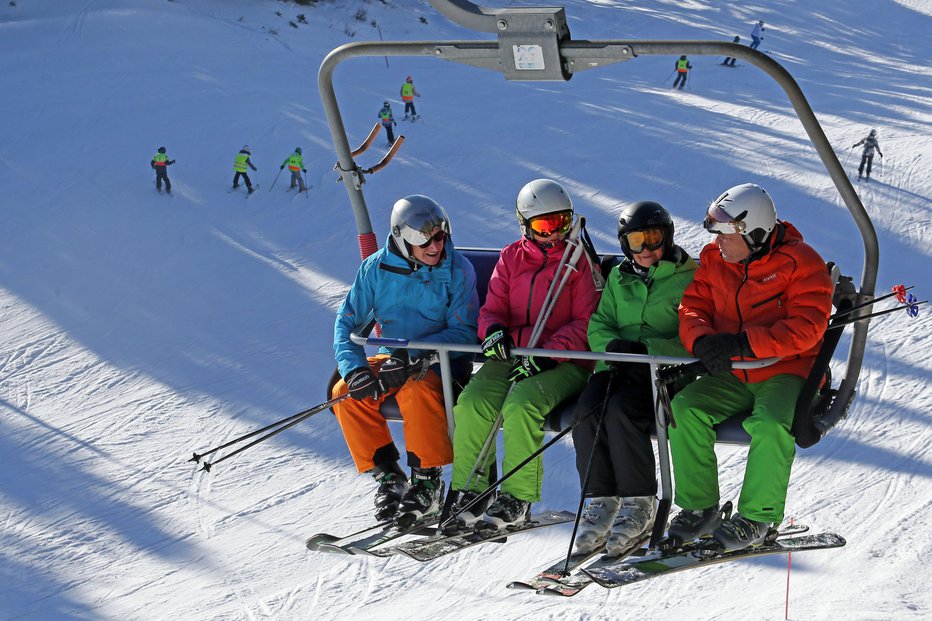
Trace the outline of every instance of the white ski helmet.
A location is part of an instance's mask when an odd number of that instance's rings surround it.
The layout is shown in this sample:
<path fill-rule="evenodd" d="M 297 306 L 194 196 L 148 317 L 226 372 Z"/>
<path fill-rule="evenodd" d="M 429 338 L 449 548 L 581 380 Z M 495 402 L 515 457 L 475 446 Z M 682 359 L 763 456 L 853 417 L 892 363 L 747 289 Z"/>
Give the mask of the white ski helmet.
<path fill-rule="evenodd" d="M 728 189 L 709 205 L 703 228 L 713 233 L 722 234 L 741 233 L 752 252 L 761 248 L 776 225 L 776 210 L 770 195 L 761 187 L 755 184 L 745 183 Z"/>
<path fill-rule="evenodd" d="M 438 227 L 449 237 L 452 233 L 450 221 L 444 208 L 432 199 L 423 195 L 410 195 L 395 202 L 391 215 L 391 234 L 398 249 L 404 258 L 414 260 L 411 254 L 411 246 L 419 246 L 431 241 L 433 230 Z"/>
<path fill-rule="evenodd" d="M 563 212 L 570 212 L 570 222 L 574 213 L 572 201 L 563 187 L 557 182 L 547 179 L 536 179 L 523 186 L 516 198 L 516 210 L 522 233 L 527 239 L 532 239 L 531 234 L 530 222 L 533 218 L 547 214 Z"/>

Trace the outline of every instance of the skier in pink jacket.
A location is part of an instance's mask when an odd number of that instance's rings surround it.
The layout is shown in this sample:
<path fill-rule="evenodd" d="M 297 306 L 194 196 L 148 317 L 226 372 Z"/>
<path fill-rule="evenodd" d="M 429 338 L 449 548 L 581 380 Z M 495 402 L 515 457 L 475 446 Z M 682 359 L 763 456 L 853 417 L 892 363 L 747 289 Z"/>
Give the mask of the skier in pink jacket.
<path fill-rule="evenodd" d="M 479 334 L 484 337 L 482 348 L 487 360 L 466 387 L 455 405 L 454 456 L 452 490 L 459 492 L 457 507 L 463 507 L 489 486 L 488 472 L 495 459 L 494 443 L 467 488 L 467 479 L 500 412 L 503 416 L 504 440 L 503 472 L 509 471 L 543 445 L 543 418 L 561 402 L 583 390 L 593 365 L 586 361 L 530 356 L 511 356 L 511 347 L 528 347 L 531 335 L 567 246 L 565 238 L 574 223 L 573 203 L 562 186 L 552 180 L 540 179 L 526 184 L 517 196 L 517 214 L 524 237 L 504 248 L 489 282 L 487 297 L 479 315 Z M 534 347 L 546 349 L 588 351 L 587 330 L 589 319 L 599 302 L 589 261 L 585 256 L 579 258 L 554 306 Z M 458 515 L 457 524 L 461 530 L 470 527 L 499 529 L 522 524 L 529 519 L 531 503 L 540 500 L 543 462 L 539 456 L 503 483 L 499 496 L 486 508 L 482 503 Z"/>

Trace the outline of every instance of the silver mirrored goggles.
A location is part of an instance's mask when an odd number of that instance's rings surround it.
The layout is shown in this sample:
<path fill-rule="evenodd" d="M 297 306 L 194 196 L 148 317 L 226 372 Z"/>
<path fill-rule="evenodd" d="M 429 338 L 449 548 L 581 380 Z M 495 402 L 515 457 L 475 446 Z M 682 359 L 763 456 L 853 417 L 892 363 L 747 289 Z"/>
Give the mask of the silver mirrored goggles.
<path fill-rule="evenodd" d="M 717 234 L 733 234 L 735 233 L 744 234 L 746 229 L 746 224 L 742 219 L 748 214 L 745 211 L 736 218 L 733 217 L 717 204 L 712 204 L 709 208 L 706 216 L 703 222 L 703 226 L 707 231 Z"/>

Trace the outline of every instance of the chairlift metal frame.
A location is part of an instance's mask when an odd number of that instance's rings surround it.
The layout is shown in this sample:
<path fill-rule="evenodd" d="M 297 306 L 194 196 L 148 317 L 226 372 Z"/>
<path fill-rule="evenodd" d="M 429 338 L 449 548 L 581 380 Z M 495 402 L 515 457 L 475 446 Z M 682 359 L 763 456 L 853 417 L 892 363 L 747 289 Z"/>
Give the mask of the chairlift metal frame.
<path fill-rule="evenodd" d="M 361 252 L 365 256 L 377 247 L 362 189 L 366 172 L 355 164 L 333 85 L 333 74 L 339 63 L 358 57 L 396 56 L 431 57 L 499 72 L 509 81 L 567 81 L 577 73 L 646 56 L 664 55 L 731 56 L 756 67 L 775 80 L 782 88 L 859 230 L 863 242 L 864 259 L 860 285 L 854 294 L 856 306 L 874 299 L 879 261 L 879 245 L 873 224 L 799 86 L 787 70 L 768 55 L 740 44 L 714 41 L 666 40 L 575 40 L 571 38 L 564 9 L 560 7 L 505 8 L 495 9 L 480 7 L 468 0 L 428 0 L 435 9 L 453 22 L 476 31 L 497 34 L 497 40 L 386 42 L 360 42 L 345 44 L 331 51 L 323 61 L 318 74 L 318 87 L 338 159 L 335 167 L 344 183 L 356 222 Z M 869 304 L 853 313 L 855 319 L 844 374 L 831 405 L 817 422 L 822 436 L 844 417 L 856 393 L 856 385 L 865 352 L 870 309 Z"/>

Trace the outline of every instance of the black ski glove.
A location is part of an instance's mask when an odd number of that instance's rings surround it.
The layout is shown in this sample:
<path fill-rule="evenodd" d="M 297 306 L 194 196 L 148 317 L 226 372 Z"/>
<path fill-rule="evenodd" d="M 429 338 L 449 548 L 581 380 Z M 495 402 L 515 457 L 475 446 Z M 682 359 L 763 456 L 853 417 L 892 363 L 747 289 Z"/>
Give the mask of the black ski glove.
<path fill-rule="evenodd" d="M 737 356 L 752 355 L 746 333 L 734 334 L 722 333 L 703 336 L 696 340 L 693 346 L 693 352 L 700 360 L 709 373 L 717 373 L 731 370 L 732 364 L 731 358 Z"/>
<path fill-rule="evenodd" d="M 511 350 L 514 345 L 514 342 L 507 328 L 499 324 L 493 324 L 489 329 L 485 338 L 482 343 L 482 349 L 483 355 L 487 358 L 500 361 L 508 361 L 511 357 Z"/>
<path fill-rule="evenodd" d="M 302 169 L 302 173 L 306 174 L 307 170 L 306 169 Z"/>
<path fill-rule="evenodd" d="M 384 362 L 380 369 L 379 376 L 383 384 L 386 389 L 399 388 L 405 384 L 409 377 L 410 356 L 406 348 L 399 348 L 394 351 L 389 359 Z"/>
<path fill-rule="evenodd" d="M 516 358 L 509 375 L 508 380 L 512 382 L 519 382 L 545 371 L 555 368 L 558 363 L 550 358 L 531 356 L 521 356 Z"/>
<path fill-rule="evenodd" d="M 171 160 L 166 163 L 169 165 L 173 165 L 175 162 L 175 160 Z"/>
<path fill-rule="evenodd" d="M 370 368 L 367 366 L 358 368 L 348 373 L 344 379 L 347 385 L 351 398 L 361 401 L 367 398 L 377 400 L 383 393 L 382 387 Z"/>
<path fill-rule="evenodd" d="M 605 350 L 608 353 L 637 354 L 647 354 L 647 348 L 642 343 L 635 341 L 619 339 L 613 339 L 606 345 Z M 607 365 L 616 371 L 633 371 L 642 366 L 648 368 L 640 363 L 620 361 L 606 361 Z"/>
<path fill-rule="evenodd" d="M 280 170 L 283 170 L 284 169 L 284 165 L 281 165 L 280 168 Z"/>

